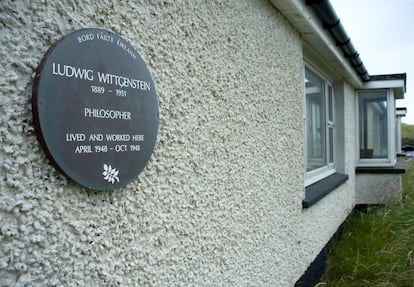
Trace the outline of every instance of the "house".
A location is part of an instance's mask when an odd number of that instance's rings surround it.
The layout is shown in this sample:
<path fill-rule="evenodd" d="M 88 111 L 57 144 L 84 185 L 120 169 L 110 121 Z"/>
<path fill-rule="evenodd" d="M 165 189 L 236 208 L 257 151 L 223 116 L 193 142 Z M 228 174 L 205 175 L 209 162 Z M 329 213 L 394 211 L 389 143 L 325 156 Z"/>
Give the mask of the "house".
<path fill-rule="evenodd" d="M 405 117 L 407 113 L 407 108 L 405 107 L 397 107 L 396 110 L 396 147 L 397 155 L 403 155 L 402 143 L 401 126 L 401 121 L 402 117 Z"/>
<path fill-rule="evenodd" d="M 401 199 L 401 169 L 396 164 L 396 100 L 405 97 L 406 74 L 376 75 L 369 74 L 329 1 L 272 0 L 202 1 L 89 1 L 18 1 L 2 3 L 1 17 L 0 142 L 0 277 L 4 286 L 293 286 L 309 279 L 324 249 L 356 204 L 374 204 Z M 157 141 L 149 162 L 139 176 L 124 187 L 114 191 L 99 191 L 83 187 L 53 166 L 37 140 L 31 111 L 32 91 L 36 70 L 48 49 L 69 33 L 86 27 L 97 27 L 111 31 L 130 42 L 145 62 L 153 78 L 158 98 L 159 122 Z"/>

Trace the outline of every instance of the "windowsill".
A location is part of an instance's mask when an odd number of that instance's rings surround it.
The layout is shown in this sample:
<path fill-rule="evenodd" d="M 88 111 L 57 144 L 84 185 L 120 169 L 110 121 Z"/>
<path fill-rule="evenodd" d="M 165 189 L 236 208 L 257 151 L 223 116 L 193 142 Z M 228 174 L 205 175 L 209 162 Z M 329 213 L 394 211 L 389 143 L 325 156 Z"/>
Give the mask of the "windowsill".
<path fill-rule="evenodd" d="M 305 198 L 302 202 L 302 208 L 308 208 L 315 204 L 325 196 L 334 190 L 348 180 L 349 176 L 345 174 L 335 173 L 305 188 Z"/>
<path fill-rule="evenodd" d="M 401 167 L 397 165 L 398 166 L 388 167 L 356 167 L 355 171 L 357 175 L 358 174 L 404 174 L 405 172 L 405 168 Z"/>

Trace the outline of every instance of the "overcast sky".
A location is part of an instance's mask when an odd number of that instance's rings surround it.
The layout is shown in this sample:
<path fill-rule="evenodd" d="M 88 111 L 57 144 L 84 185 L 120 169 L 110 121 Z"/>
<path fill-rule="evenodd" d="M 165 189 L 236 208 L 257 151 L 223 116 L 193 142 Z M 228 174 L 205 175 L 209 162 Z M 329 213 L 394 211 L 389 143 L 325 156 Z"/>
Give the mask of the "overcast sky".
<path fill-rule="evenodd" d="M 407 116 L 401 120 L 410 124 L 414 124 L 414 0 L 330 0 L 331 3 L 352 42 L 353 43 L 370 75 L 402 73 L 407 73 L 407 89 L 404 100 L 397 100 L 397 107 L 407 107 Z"/>

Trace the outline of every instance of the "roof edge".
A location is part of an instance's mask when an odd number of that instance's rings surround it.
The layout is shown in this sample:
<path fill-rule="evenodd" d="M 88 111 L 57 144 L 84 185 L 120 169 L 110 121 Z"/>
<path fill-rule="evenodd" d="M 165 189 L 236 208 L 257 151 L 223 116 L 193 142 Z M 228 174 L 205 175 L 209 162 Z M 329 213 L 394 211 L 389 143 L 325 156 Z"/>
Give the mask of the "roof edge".
<path fill-rule="evenodd" d="M 299 32 L 304 48 L 304 53 L 306 45 L 309 48 L 324 60 L 326 64 L 332 65 L 333 70 L 331 75 L 335 75 L 335 79 L 344 78 L 353 86 L 359 88 L 363 87 L 363 82 L 358 74 L 352 65 L 345 56 L 327 29 L 324 29 L 322 21 L 312 7 L 306 5 L 305 0 L 269 0 L 273 5 L 290 24 Z"/>
<path fill-rule="evenodd" d="M 340 48 L 344 55 L 360 78 L 364 82 L 370 81 L 370 76 L 361 59 L 350 38 L 346 32 L 340 20 L 331 4 L 329 0 L 305 0 L 306 6 L 311 6 L 315 13 L 319 17 L 323 24 L 323 28 L 329 31 L 329 32 L 335 41 L 336 45 Z"/>
<path fill-rule="evenodd" d="M 402 73 L 398 74 L 390 74 L 374 75 L 370 76 L 370 81 L 365 83 L 364 84 L 364 89 L 368 89 L 389 88 L 394 90 L 396 100 L 397 99 L 403 99 L 406 92 L 406 73 Z"/>

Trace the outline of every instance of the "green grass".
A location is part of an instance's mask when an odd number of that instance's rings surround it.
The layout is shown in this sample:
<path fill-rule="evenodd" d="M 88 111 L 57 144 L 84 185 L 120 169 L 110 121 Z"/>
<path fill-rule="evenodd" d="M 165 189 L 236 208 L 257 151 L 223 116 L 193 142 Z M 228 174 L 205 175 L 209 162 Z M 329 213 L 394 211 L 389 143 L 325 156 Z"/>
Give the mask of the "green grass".
<path fill-rule="evenodd" d="M 411 125 L 403 123 L 401 125 L 401 131 L 402 145 L 406 144 L 410 144 L 414 145 L 414 125 Z"/>
<path fill-rule="evenodd" d="M 320 287 L 325 286 L 367 287 L 371 286 L 380 287 L 414 287 L 414 161 L 406 161 L 406 172 L 403 176 L 403 204 L 394 205 L 371 207 L 365 212 L 355 212 L 350 215 L 344 224 L 344 233 L 341 240 L 335 243 L 333 247 L 327 263 L 327 271 L 316 286 Z"/>

